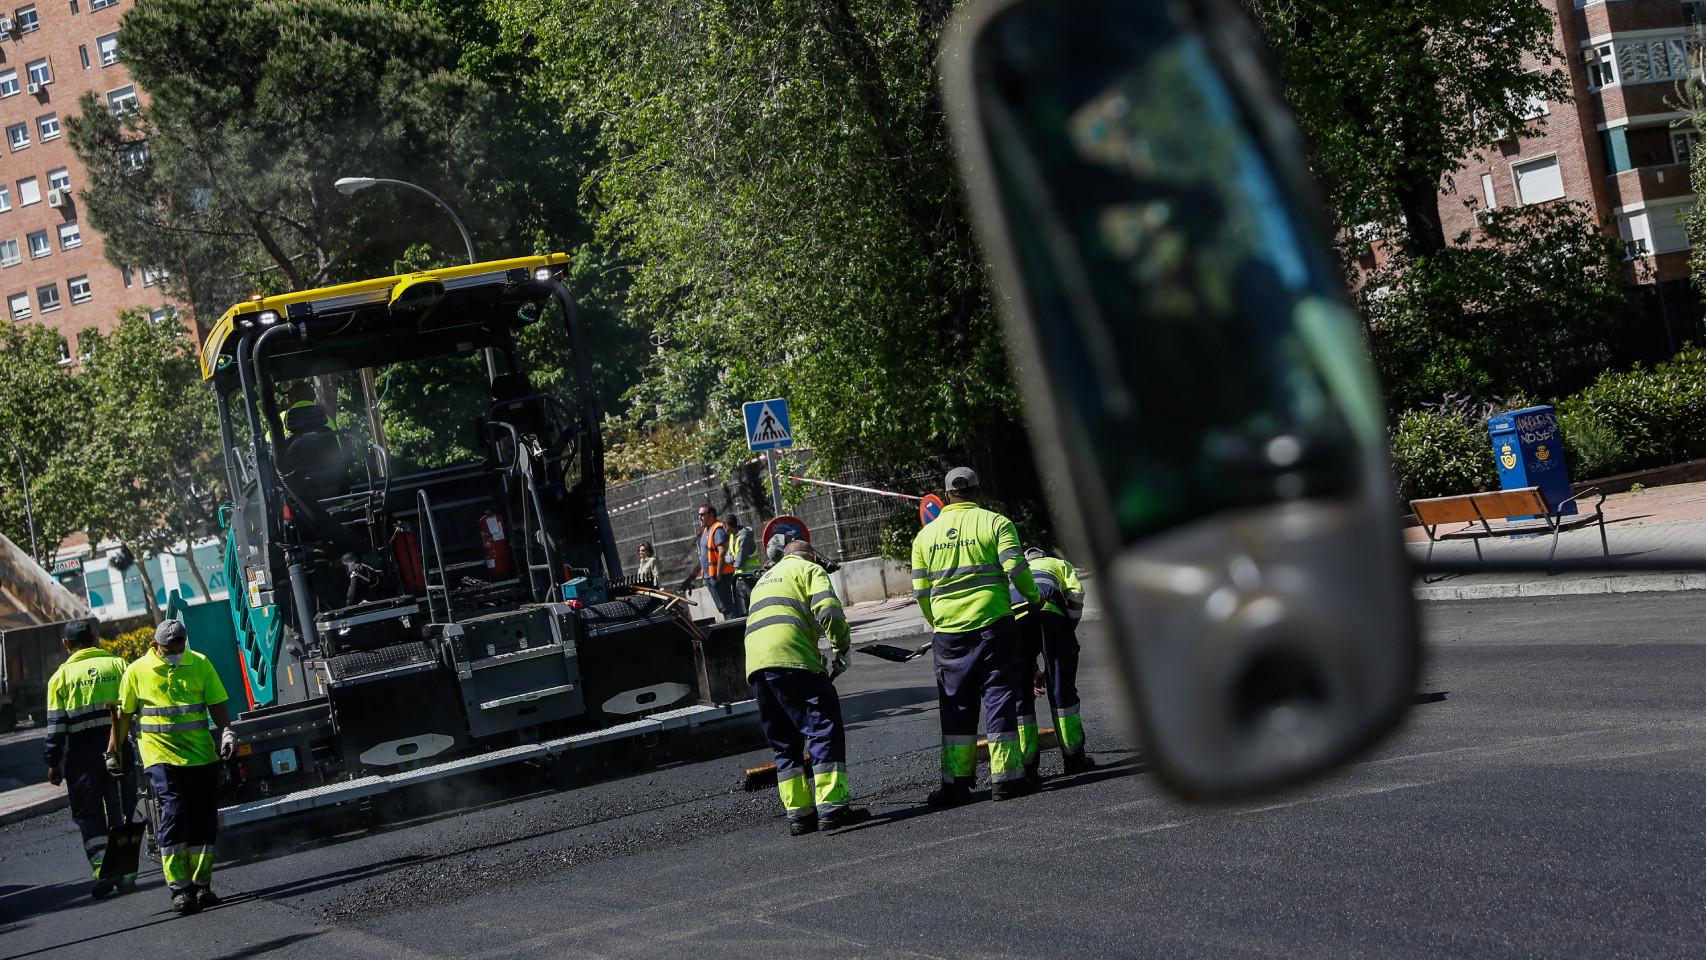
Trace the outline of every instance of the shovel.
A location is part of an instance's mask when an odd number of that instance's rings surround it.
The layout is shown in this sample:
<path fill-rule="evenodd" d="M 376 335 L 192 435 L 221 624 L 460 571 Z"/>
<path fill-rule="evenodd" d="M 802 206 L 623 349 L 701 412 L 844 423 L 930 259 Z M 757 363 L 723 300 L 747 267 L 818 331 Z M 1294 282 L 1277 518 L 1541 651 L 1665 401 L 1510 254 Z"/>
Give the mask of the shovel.
<path fill-rule="evenodd" d="M 927 642 L 913 650 L 885 643 L 873 643 L 855 650 L 891 662 L 904 663 L 928 653 L 932 647 L 931 643 Z"/>

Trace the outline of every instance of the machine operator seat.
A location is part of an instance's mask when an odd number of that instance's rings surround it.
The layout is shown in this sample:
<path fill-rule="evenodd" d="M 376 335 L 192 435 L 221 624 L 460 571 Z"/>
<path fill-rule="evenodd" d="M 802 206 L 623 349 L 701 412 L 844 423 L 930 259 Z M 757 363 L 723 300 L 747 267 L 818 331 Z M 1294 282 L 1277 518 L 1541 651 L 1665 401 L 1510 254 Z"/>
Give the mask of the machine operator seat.
<path fill-rule="evenodd" d="M 303 495 L 321 501 L 348 493 L 350 489 L 350 458 L 336 432 L 330 428 L 328 418 L 323 409 L 314 404 L 303 404 L 291 408 L 285 415 L 286 442 L 281 453 L 280 469 L 291 477 L 293 487 Z"/>

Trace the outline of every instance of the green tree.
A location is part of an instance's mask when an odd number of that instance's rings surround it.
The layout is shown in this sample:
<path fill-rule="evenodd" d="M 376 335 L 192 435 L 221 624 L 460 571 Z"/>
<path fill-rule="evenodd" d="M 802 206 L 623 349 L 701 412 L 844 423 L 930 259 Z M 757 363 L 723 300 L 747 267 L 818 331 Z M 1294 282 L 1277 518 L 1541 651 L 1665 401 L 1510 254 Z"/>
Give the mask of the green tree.
<path fill-rule="evenodd" d="M 30 480 L 31 503 L 42 562 L 51 562 L 51 554 L 63 539 L 84 526 L 92 467 L 84 446 L 91 423 L 81 384 L 59 354 L 64 342 L 57 332 L 38 323 L 0 325 L 0 433 L 0 530 L 28 551 L 30 540 L 17 455 L 21 455 Z"/>
<path fill-rule="evenodd" d="M 1395 230 L 1412 256 L 1428 256 L 1446 248 L 1439 212 L 1438 193 L 1466 156 L 1475 155 L 1503 138 L 1536 136 L 1544 119 L 1528 120 L 1533 102 L 1568 100 L 1568 84 L 1553 43 L 1557 10 L 1536 0 L 1244 0 L 1270 42 L 1285 91 L 1312 146 L 1312 167 L 1325 189 L 1341 230 L 1370 221 Z"/>
<path fill-rule="evenodd" d="M 155 322 L 139 311 L 129 311 L 109 333 L 86 332 L 82 340 L 84 359 L 76 378 L 87 409 L 88 434 L 77 446 L 89 482 L 83 523 L 96 543 L 108 538 L 126 545 L 139 560 L 147 554 L 169 554 L 188 559 L 188 547 L 200 537 L 220 534 L 215 511 L 224 498 L 219 436 L 213 394 L 201 381 L 199 362 L 190 336 L 174 318 Z M 145 592 L 151 613 L 155 613 L 154 588 L 143 568 Z M 194 563 L 188 564 L 204 597 L 208 589 Z"/>
<path fill-rule="evenodd" d="M 71 141 L 88 170 L 89 186 L 78 195 L 89 219 L 105 236 L 109 256 L 118 262 L 166 268 L 170 291 L 205 320 L 250 290 L 296 290 L 383 272 L 406 246 L 428 239 L 444 251 L 462 250 L 451 225 L 412 193 L 381 189 L 346 198 L 332 186 L 342 176 L 394 177 L 420 183 L 470 215 L 470 228 L 483 238 L 499 235 L 505 219 L 479 215 L 502 209 L 470 202 L 466 185 L 501 178 L 488 119 L 502 112 L 492 89 L 458 69 L 458 46 L 426 18 L 377 4 L 314 0 L 150 0 L 127 13 L 118 36 L 130 71 L 150 96 L 147 106 L 117 116 L 90 95 L 67 125 Z"/>
<path fill-rule="evenodd" d="M 1496 210 L 1483 217 L 1483 234 L 1472 243 L 1468 235 L 1456 237 L 1456 244 L 1425 259 L 1399 255 L 1367 281 L 1360 294 L 1376 357 L 1387 378 L 1389 403 L 1396 412 L 1457 395 L 1481 402 L 1516 395 L 1549 399 L 1586 385 L 1612 360 L 1623 323 L 1634 315 L 1635 300 L 1625 278 L 1624 244 L 1598 227 L 1584 203 L 1557 202 Z"/>
<path fill-rule="evenodd" d="M 604 160 L 584 185 L 603 239 L 628 262 L 630 286 L 619 308 L 656 330 L 661 348 L 647 377 L 630 395 L 640 416 L 659 408 L 667 421 L 711 423 L 709 452 L 729 460 L 741 456 L 739 402 L 778 394 L 790 398 L 801 438 L 830 466 L 856 451 L 877 464 L 912 464 L 952 450 L 1008 476 L 1029 457 L 1013 457 L 1019 408 L 949 157 L 933 70 L 936 42 L 952 3 L 890 0 L 788 0 L 758 5 L 592 0 L 508 0 L 498 4 L 509 38 L 532 47 L 546 68 L 542 75 L 573 123 L 596 134 Z"/>

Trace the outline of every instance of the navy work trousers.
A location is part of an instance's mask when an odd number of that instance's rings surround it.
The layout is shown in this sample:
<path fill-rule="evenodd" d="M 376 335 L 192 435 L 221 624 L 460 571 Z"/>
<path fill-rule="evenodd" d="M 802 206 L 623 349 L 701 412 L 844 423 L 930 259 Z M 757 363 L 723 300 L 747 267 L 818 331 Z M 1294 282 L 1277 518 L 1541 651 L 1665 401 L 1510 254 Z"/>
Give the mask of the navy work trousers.
<path fill-rule="evenodd" d="M 218 821 L 219 764 L 212 763 L 192 766 L 157 764 L 146 768 L 159 811 L 159 843 L 164 871 L 169 888 L 175 893 L 190 887 L 210 885 Z"/>
<path fill-rule="evenodd" d="M 975 754 L 980 704 L 985 713 L 992 781 L 997 783 L 1019 778 L 1023 774 L 1018 745 L 1018 718 L 1022 688 L 1029 685 L 1030 677 L 1020 677 L 1020 643 L 1014 619 L 1009 615 L 988 626 L 963 633 L 933 633 L 933 648 L 943 746 L 943 783 L 970 786 L 975 780 Z"/>
<path fill-rule="evenodd" d="M 829 678 L 824 673 L 792 668 L 761 669 L 751 675 L 750 681 L 763 730 L 774 752 L 778 783 L 790 820 L 810 819 L 813 815 L 834 813 L 848 804 L 845 783 L 846 741 L 838 694 Z M 816 783 L 816 799 L 814 804 L 801 760 L 803 755 L 810 763 L 811 781 Z"/>
<path fill-rule="evenodd" d="M 134 762 L 127 762 L 124 780 L 113 777 L 105 767 L 105 754 L 110 732 L 109 726 L 70 733 L 63 761 L 62 774 L 68 791 L 70 813 L 80 832 L 85 853 L 93 871 L 98 872 L 108 844 L 108 834 L 128 821 L 130 811 L 134 810 L 136 784 Z M 130 745 L 126 743 L 123 751 L 128 760 L 132 755 Z"/>

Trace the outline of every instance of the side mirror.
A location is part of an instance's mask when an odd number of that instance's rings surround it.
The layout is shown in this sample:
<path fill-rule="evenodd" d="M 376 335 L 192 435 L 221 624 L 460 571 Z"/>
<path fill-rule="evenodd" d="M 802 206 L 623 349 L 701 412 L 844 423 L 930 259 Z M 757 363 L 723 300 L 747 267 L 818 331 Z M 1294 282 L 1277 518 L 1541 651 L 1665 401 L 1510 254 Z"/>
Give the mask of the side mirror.
<path fill-rule="evenodd" d="M 1394 727 L 1410 701 L 1418 671 L 1417 629 L 1390 470 L 1382 403 L 1356 318 L 1348 308 L 1299 137 L 1240 12 L 1226 0 L 994 0 L 965 8 L 946 34 L 941 57 L 947 106 L 976 227 L 995 277 L 1009 350 L 1022 383 L 1037 460 L 1056 497 L 1053 517 L 1073 548 L 1101 574 L 1110 630 L 1150 764 L 1170 788 L 1191 798 L 1230 799 L 1257 794 L 1332 768 Z"/>

